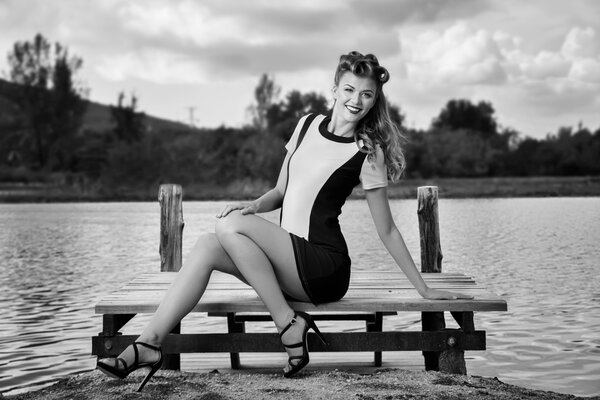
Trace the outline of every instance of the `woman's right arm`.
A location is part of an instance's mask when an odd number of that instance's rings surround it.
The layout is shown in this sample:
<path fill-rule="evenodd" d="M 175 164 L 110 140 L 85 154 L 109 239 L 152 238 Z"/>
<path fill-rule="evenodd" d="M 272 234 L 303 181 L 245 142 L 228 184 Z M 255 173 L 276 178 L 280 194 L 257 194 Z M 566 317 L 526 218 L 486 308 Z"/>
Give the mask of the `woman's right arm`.
<path fill-rule="evenodd" d="M 268 212 L 280 208 L 283 202 L 283 197 L 286 189 L 287 181 L 287 168 L 289 161 L 290 155 L 289 151 L 285 157 L 277 181 L 276 186 L 254 201 L 246 202 L 242 202 L 227 204 L 216 216 L 218 219 L 224 217 L 234 210 L 240 210 L 242 215 Z"/>

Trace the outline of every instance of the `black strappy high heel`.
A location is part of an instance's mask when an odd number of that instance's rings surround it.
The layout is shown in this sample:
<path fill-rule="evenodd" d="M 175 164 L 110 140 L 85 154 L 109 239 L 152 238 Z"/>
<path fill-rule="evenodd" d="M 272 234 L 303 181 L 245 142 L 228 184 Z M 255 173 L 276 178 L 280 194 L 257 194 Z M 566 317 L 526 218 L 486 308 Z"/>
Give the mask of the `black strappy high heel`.
<path fill-rule="evenodd" d="M 128 376 L 132 372 L 141 368 L 150 367 L 150 370 L 136 391 L 140 392 L 145 385 L 161 366 L 163 358 L 161 347 L 157 347 L 141 342 L 135 342 L 132 344 L 135 356 L 134 363 L 130 366 L 121 358 L 116 358 L 115 365 L 109 365 L 98 360 L 97 363 L 97 369 L 98 369 L 107 375 L 114 378 L 123 379 Z M 139 363 L 139 354 L 138 345 L 140 345 L 159 352 L 159 359 L 154 362 L 149 362 Z M 120 362 L 123 366 L 123 369 L 118 368 Z"/>
<path fill-rule="evenodd" d="M 305 367 L 309 362 L 309 356 L 307 344 L 307 333 L 312 328 L 322 342 L 328 346 L 327 342 L 317 327 L 311 316 L 307 313 L 298 311 L 294 315 L 291 321 L 280 333 L 280 339 L 284 335 L 289 328 L 296 324 L 298 316 L 306 321 L 306 325 L 303 334 L 303 339 L 301 342 L 289 345 L 283 344 L 285 348 L 295 348 L 302 347 L 302 355 L 296 356 L 290 356 L 288 359 L 288 365 L 292 368 L 284 373 L 284 377 L 289 378 Z M 301 360 L 297 363 L 292 363 L 292 360 Z"/>

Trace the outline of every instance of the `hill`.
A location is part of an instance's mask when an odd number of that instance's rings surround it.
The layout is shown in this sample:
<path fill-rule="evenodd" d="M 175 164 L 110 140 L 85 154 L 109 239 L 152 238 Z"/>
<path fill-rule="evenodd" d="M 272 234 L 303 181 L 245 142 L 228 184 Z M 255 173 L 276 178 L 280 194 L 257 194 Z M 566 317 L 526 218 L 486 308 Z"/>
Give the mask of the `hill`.
<path fill-rule="evenodd" d="M 0 80 L 0 133 L 17 128 L 22 120 L 22 114 L 15 100 L 19 95 L 21 89 L 20 85 L 1 79 Z M 83 119 L 82 127 L 81 131 L 87 131 L 104 132 L 113 128 L 110 106 L 87 100 L 87 109 Z M 165 131 L 188 131 L 192 129 L 188 125 L 178 122 L 147 115 L 145 121 L 150 132 Z"/>

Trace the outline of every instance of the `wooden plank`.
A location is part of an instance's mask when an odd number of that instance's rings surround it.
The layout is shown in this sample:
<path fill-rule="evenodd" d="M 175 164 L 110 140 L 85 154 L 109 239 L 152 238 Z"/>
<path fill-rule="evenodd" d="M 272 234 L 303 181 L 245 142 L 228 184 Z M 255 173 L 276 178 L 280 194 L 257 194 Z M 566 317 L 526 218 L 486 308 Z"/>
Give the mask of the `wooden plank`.
<path fill-rule="evenodd" d="M 413 297 L 418 298 L 420 296 L 414 288 L 402 288 L 390 287 L 385 289 L 368 287 L 364 288 L 350 288 L 346 294 L 345 299 L 353 297 L 368 296 L 375 296 L 383 298 L 387 298 L 392 296 Z M 166 290 L 131 290 L 129 291 L 115 292 L 105 297 L 105 299 L 130 298 L 144 298 L 158 300 L 165 294 Z M 245 288 L 234 290 L 207 290 L 203 297 L 222 298 L 233 298 L 241 296 L 245 297 L 252 296 L 256 296 L 256 292 L 251 288 Z M 496 295 L 481 288 L 475 287 L 463 287 L 462 292 L 476 296 L 484 296 L 490 298 L 499 298 Z"/>
<path fill-rule="evenodd" d="M 323 332 L 329 345 L 324 345 L 313 332 L 308 335 L 308 345 L 311 352 L 319 352 L 398 351 L 416 351 L 420 350 L 439 351 L 451 349 L 472 350 L 485 350 L 485 331 L 477 331 L 470 333 L 455 331 L 421 332 L 415 331 L 393 332 Z M 196 352 L 237 352 L 284 352 L 278 333 L 219 333 L 217 334 L 191 334 L 169 335 L 162 344 L 164 354 L 172 354 Z M 122 335 L 111 337 L 96 336 L 92 338 L 92 354 L 102 356 L 117 355 L 138 337 L 134 335 Z M 449 345 L 449 338 L 454 338 L 454 346 Z"/>
<path fill-rule="evenodd" d="M 391 299 L 384 301 L 380 298 L 360 298 L 360 302 L 349 299 L 344 299 L 338 302 L 319 305 L 301 302 L 290 302 L 292 308 L 301 311 L 310 311 L 350 312 L 363 311 L 374 312 L 419 311 L 507 311 L 506 301 L 496 299 L 460 300 L 445 301 L 441 300 L 427 300 L 414 298 L 406 299 Z M 256 297 L 236 297 L 232 301 L 204 298 L 194 307 L 193 312 L 210 312 L 214 313 L 235 312 L 267 312 L 264 304 Z M 158 306 L 158 302 L 136 302 L 128 300 L 127 302 L 106 302 L 97 304 L 94 311 L 98 314 L 116 314 L 149 313 L 155 312 Z"/>
<path fill-rule="evenodd" d="M 366 278 L 372 278 L 393 277 L 406 279 L 405 275 L 399 270 L 395 271 L 359 270 L 352 269 L 351 278 L 361 277 Z M 157 279 L 161 280 L 168 279 L 174 279 L 176 272 L 147 272 L 134 279 L 136 280 Z M 471 278 L 471 277 L 462 273 L 455 273 L 446 272 L 442 273 L 421 273 L 424 279 L 431 278 L 447 279 L 448 278 Z M 216 271 L 211 276 L 211 280 L 223 280 L 240 281 L 228 274 Z"/>
<path fill-rule="evenodd" d="M 355 312 L 435 311 L 506 311 L 506 301 L 477 284 L 472 278 L 460 273 L 423 273 L 424 280 L 432 287 L 450 290 L 458 290 L 475 296 L 474 300 L 433 301 L 422 299 L 403 274 L 399 271 L 354 271 L 350 288 L 345 298 L 338 302 L 316 306 L 306 303 L 291 303 L 295 309 L 306 311 Z M 113 314 L 146 313 L 154 312 L 176 274 L 172 272 L 159 272 L 157 273 L 145 273 L 127 284 L 121 289 L 107 296 L 98 303 L 95 310 L 99 314 Z M 266 312 L 265 308 L 253 289 L 231 276 L 223 273 L 214 273 L 205 294 L 193 311 L 217 313 L 222 312 Z"/>
<path fill-rule="evenodd" d="M 385 281 L 364 282 L 366 281 L 350 283 L 350 289 L 363 288 L 384 289 L 391 288 L 414 289 L 414 286 L 409 282 L 396 282 L 389 280 L 383 280 Z M 167 290 L 170 285 L 164 284 L 151 283 L 130 285 L 123 286 L 118 292 L 127 291 Z M 440 282 L 428 282 L 428 286 L 438 288 L 450 287 L 453 288 L 465 288 L 482 287 L 473 282 L 453 282 L 444 281 Z M 234 290 L 253 289 L 245 284 L 211 283 L 206 289 L 219 291 L 226 290 Z"/>
<path fill-rule="evenodd" d="M 357 299 L 367 297 L 380 298 L 385 302 L 387 298 L 392 298 L 396 300 L 403 299 L 418 298 L 421 296 L 413 289 L 402 289 L 390 288 L 383 290 L 372 288 L 351 288 L 345 296 L 345 300 Z M 134 291 L 114 293 L 108 296 L 99 303 L 102 303 L 108 300 L 125 301 L 131 300 L 142 301 L 146 300 L 152 302 L 160 301 L 164 295 L 165 291 Z M 205 299 L 219 299 L 228 300 L 233 302 L 240 298 L 253 298 L 258 296 L 254 290 L 250 289 L 248 290 L 206 291 L 202 298 L 201 302 Z M 481 299 L 496 299 L 498 297 L 482 289 L 474 288 L 463 288 L 461 292 L 475 296 L 475 301 Z"/>

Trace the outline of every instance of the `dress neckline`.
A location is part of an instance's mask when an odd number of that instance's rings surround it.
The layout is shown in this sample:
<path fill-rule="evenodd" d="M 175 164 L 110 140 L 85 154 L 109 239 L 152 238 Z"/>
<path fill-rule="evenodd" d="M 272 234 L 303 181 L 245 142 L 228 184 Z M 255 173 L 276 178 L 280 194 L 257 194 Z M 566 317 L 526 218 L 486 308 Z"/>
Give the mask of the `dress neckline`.
<path fill-rule="evenodd" d="M 344 143 L 354 143 L 355 141 L 354 137 L 345 137 L 336 135 L 327 130 L 327 126 L 331 119 L 330 117 L 326 116 L 319 125 L 319 131 L 321 135 L 327 139 L 335 142 Z"/>

